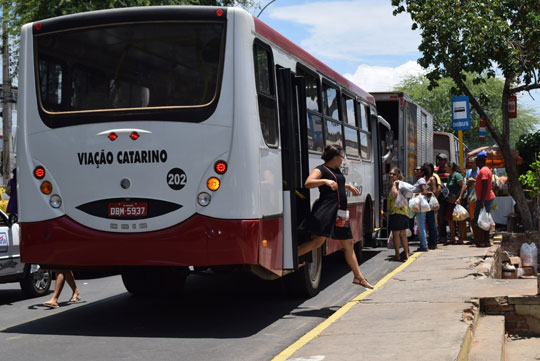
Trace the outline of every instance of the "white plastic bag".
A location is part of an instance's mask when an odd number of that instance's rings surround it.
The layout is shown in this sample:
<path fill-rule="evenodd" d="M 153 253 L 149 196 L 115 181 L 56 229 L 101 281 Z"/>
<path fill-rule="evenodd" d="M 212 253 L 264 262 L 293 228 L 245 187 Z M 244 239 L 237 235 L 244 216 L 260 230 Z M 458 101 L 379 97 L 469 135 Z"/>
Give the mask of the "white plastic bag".
<path fill-rule="evenodd" d="M 409 202 L 409 207 L 412 212 L 419 213 L 426 212 L 430 211 L 430 207 L 427 201 L 424 196 L 420 195 L 415 195 Z"/>
<path fill-rule="evenodd" d="M 403 194 L 403 196 L 407 198 L 411 198 L 413 196 L 413 192 L 415 188 L 414 186 L 406 182 L 400 181 L 399 184 L 398 188 L 399 192 Z"/>
<path fill-rule="evenodd" d="M 399 191 L 394 204 L 396 206 L 394 207 L 400 208 L 406 206 L 408 206 L 407 200 L 403 194 Z"/>
<path fill-rule="evenodd" d="M 538 260 L 538 250 L 535 244 L 536 243 L 530 242 L 532 243 L 524 243 L 521 245 L 520 252 L 520 258 L 521 256 L 523 266 L 532 266 L 534 269 L 535 274 L 537 272 Z"/>
<path fill-rule="evenodd" d="M 434 194 L 433 194 L 430 199 L 429 204 L 430 208 L 432 211 L 436 211 L 439 210 L 440 206 L 438 201 Z"/>
<path fill-rule="evenodd" d="M 462 221 L 466 220 L 469 216 L 469 214 L 467 210 L 462 206 L 460 204 L 456 204 L 453 211 L 452 216 L 454 221 Z"/>
<path fill-rule="evenodd" d="M 491 223 L 492 221 L 484 206 L 480 211 L 478 219 L 478 225 L 481 229 L 485 231 L 489 231 L 491 227 Z"/>
<path fill-rule="evenodd" d="M 391 233 L 389 237 L 388 236 L 387 244 L 387 248 L 390 249 L 394 249 L 393 236 Z"/>

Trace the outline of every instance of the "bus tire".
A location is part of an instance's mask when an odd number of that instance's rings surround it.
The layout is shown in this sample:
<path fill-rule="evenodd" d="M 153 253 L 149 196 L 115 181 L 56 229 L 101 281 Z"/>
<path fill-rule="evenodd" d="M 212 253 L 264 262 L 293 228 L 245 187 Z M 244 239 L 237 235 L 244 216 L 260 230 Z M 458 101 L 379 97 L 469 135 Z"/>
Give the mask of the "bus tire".
<path fill-rule="evenodd" d="M 318 248 L 312 251 L 312 258 L 313 262 L 307 263 L 305 265 L 283 279 L 285 290 L 290 296 L 301 298 L 310 298 L 315 296 L 319 293 L 319 289 L 322 267 L 322 248 Z"/>
<path fill-rule="evenodd" d="M 188 275 L 188 271 L 187 267 L 151 267 L 147 268 L 138 268 L 126 270 L 121 273 L 123 283 L 128 292 L 135 296 L 159 296 L 163 295 L 172 296 L 179 296 L 183 291 L 185 281 Z"/>
<path fill-rule="evenodd" d="M 23 292 L 26 296 L 31 297 L 38 297 L 46 295 L 49 291 L 52 280 L 52 271 L 40 267 L 36 272 L 30 274 L 31 266 L 32 265 L 28 264 L 25 267 L 25 273 L 24 278 L 20 280 L 20 285 Z"/>

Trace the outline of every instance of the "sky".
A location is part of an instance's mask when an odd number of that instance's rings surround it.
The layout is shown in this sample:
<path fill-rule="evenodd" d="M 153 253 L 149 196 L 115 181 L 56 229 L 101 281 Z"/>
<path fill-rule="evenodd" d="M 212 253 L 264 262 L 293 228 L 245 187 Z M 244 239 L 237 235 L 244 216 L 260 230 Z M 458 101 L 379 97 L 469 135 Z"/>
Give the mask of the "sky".
<path fill-rule="evenodd" d="M 405 77 L 409 75 L 420 75 L 423 71 L 416 60 L 422 56 L 417 47 L 421 41 L 420 32 L 411 30 L 412 21 L 407 13 L 394 16 L 390 0 L 311 0 L 276 0 L 263 11 L 259 18 L 264 22 L 338 72 L 368 92 L 389 91 Z M 518 101 L 518 112 L 521 101 L 540 113 L 540 91 L 534 95 L 535 101 L 529 95 L 522 95 Z M 260 0 L 261 8 L 271 0 Z M 261 10 L 252 10 L 253 15 L 257 16 Z"/>

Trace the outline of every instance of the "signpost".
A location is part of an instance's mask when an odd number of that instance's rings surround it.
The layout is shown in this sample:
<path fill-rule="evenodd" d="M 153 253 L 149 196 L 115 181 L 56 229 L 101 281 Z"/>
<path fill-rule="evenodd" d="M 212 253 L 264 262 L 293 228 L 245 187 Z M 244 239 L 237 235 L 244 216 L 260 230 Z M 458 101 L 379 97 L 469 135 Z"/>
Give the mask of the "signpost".
<path fill-rule="evenodd" d="M 463 137 L 462 130 L 469 130 L 471 127 L 469 98 L 466 96 L 458 96 L 451 99 L 452 111 L 452 121 L 453 129 L 458 131 L 459 144 L 460 148 L 460 168 L 464 170 Z"/>

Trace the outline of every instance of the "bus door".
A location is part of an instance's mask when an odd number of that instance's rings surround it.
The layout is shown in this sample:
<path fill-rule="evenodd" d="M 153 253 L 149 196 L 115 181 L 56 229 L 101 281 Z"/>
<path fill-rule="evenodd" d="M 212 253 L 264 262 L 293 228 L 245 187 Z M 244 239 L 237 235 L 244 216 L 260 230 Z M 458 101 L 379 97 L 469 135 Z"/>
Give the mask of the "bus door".
<path fill-rule="evenodd" d="M 297 248 L 299 243 L 303 242 L 308 235 L 298 232 L 298 226 L 309 213 L 310 209 L 309 192 L 303 185 L 309 174 L 309 170 L 307 146 L 307 125 L 305 121 L 300 121 L 306 119 L 305 94 L 305 82 L 303 77 L 294 76 L 290 69 L 277 67 L 277 81 L 280 127 L 281 153 L 282 157 L 283 193 L 283 269 L 298 269 L 298 263 Z"/>

